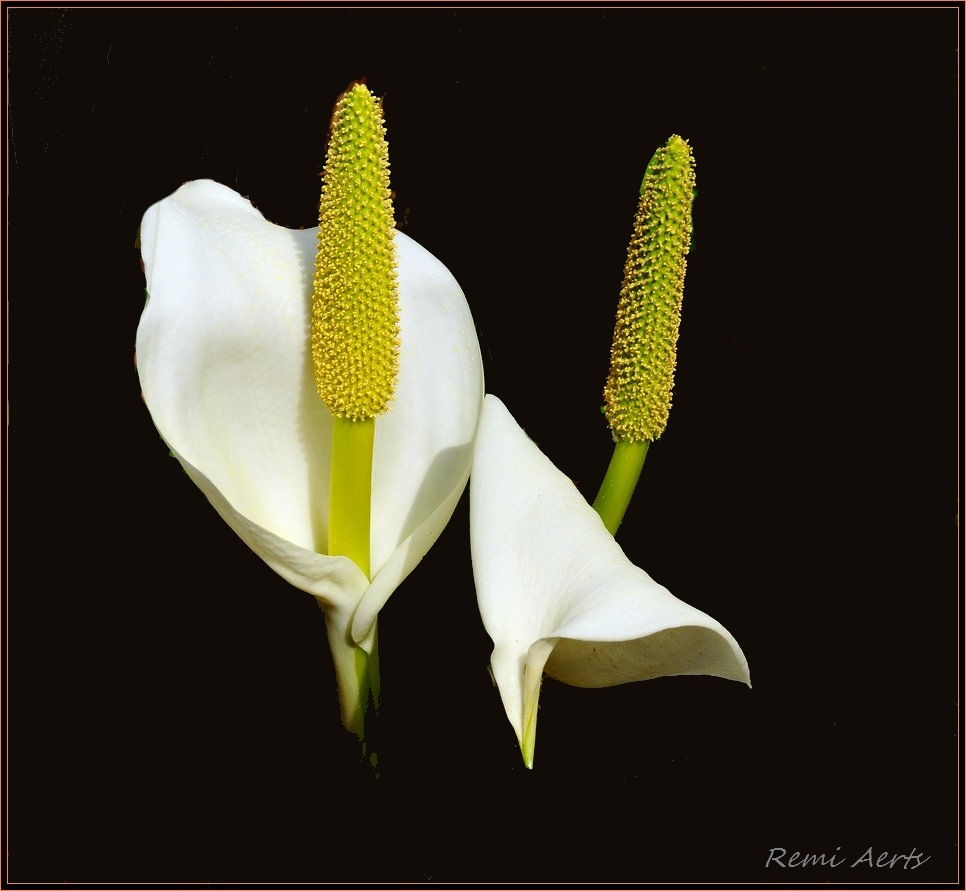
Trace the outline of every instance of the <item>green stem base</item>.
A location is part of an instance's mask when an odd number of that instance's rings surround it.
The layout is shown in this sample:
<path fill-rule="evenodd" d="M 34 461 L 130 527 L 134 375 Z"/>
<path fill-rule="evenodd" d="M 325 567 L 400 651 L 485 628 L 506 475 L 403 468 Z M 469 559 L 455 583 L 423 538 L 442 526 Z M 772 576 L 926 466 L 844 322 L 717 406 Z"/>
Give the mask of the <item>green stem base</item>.
<path fill-rule="evenodd" d="M 342 722 L 346 729 L 355 734 L 363 745 L 363 752 L 372 747 L 366 742 L 366 730 L 367 718 L 373 717 L 378 712 L 380 681 L 379 676 L 378 637 L 375 626 L 372 633 L 372 646 L 369 652 L 351 641 L 348 634 L 348 628 L 340 621 L 341 617 L 327 608 L 322 600 L 316 598 L 325 615 L 326 629 L 336 677 Z M 374 760 L 374 752 L 369 757 Z"/>

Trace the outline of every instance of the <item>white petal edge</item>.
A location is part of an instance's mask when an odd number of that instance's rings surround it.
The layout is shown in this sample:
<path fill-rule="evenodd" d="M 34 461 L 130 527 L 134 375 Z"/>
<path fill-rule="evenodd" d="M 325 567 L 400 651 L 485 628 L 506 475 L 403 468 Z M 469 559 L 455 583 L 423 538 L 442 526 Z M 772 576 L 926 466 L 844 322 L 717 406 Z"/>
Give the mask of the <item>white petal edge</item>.
<path fill-rule="evenodd" d="M 368 640 L 377 611 L 439 536 L 466 484 L 483 389 L 482 362 L 469 307 L 455 279 L 438 260 L 402 233 L 395 234 L 399 267 L 401 330 L 400 373 L 394 405 L 376 424 L 372 546 L 373 584 L 346 558 L 326 556 L 331 417 L 316 394 L 309 350 L 311 284 L 317 230 L 289 230 L 270 223 L 245 199 L 223 185 L 203 180 L 190 182 L 148 210 L 141 224 L 141 242 L 149 298 L 138 329 L 136 348 L 143 395 L 162 438 L 229 525 L 263 559 L 290 583 L 319 597 L 359 644 Z"/>
<path fill-rule="evenodd" d="M 677 674 L 705 674 L 749 683 L 748 664 L 737 642 L 718 621 L 679 600 L 631 562 L 575 487 L 530 440 L 497 397 L 486 395 L 476 441 L 470 489 L 471 542 L 474 573 L 481 616 L 494 645 L 491 667 L 509 720 L 516 733 L 529 766 L 532 762 L 540 681 L 544 673 L 572 685 L 596 687 Z"/>

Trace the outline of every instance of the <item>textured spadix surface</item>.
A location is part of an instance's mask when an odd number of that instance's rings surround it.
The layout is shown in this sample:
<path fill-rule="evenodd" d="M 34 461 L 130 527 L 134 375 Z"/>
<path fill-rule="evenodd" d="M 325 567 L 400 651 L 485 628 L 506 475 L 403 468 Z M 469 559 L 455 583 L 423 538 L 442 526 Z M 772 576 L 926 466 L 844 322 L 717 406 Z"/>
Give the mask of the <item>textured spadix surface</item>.
<path fill-rule="evenodd" d="M 656 441 L 665 428 L 671 403 L 685 274 L 692 229 L 692 207 L 695 182 L 694 161 L 689 144 L 679 136 L 673 136 L 653 156 L 645 172 L 625 268 L 616 321 L 609 374 L 604 389 L 605 413 L 616 441 Z"/>
<path fill-rule="evenodd" d="M 748 665 L 738 643 L 718 621 L 678 599 L 631 562 L 578 491 L 523 432 L 498 397 L 486 395 L 478 433 L 471 482 L 471 542 L 478 601 L 486 629 L 494 643 L 491 666 L 508 717 L 520 741 L 526 762 L 532 764 L 540 681 L 543 673 L 575 686 L 600 687 L 669 675 L 704 674 L 749 683 Z"/>
<path fill-rule="evenodd" d="M 355 420 L 371 419 L 383 413 L 392 399 L 398 367 L 398 288 L 393 247 L 394 228 L 389 173 L 389 159 L 381 104 L 363 84 L 355 84 L 337 101 L 323 176 L 314 285 L 312 350 L 317 369 L 317 386 L 322 400 L 335 416 Z"/>

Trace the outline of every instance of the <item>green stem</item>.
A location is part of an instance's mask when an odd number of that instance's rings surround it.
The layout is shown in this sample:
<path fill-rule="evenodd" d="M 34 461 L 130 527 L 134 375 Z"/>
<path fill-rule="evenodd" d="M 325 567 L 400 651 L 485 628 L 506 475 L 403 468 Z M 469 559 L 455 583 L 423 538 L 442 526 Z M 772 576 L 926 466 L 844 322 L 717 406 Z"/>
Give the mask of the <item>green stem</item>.
<path fill-rule="evenodd" d="M 608 468 L 593 506 L 600 516 L 609 532 L 615 535 L 625 514 L 638 481 L 650 442 L 645 440 L 637 442 L 623 441 L 617 442 Z"/>
<path fill-rule="evenodd" d="M 375 421 L 371 419 L 360 421 L 334 418 L 330 480 L 329 525 L 328 553 L 332 556 L 343 555 L 352 560 L 370 578 L 370 536 L 372 467 Z M 339 655 L 333 648 L 333 656 L 336 662 L 344 718 L 352 716 L 345 726 L 364 739 L 364 715 L 371 697 L 374 704 L 378 704 L 379 683 L 377 643 L 375 637 L 371 655 L 351 641 L 346 628 L 346 638 L 342 643 Z M 351 682 L 355 689 L 346 689 Z"/>
<path fill-rule="evenodd" d="M 375 423 L 374 419 L 355 421 L 334 417 L 330 482 L 329 525 L 329 556 L 344 555 L 353 560 L 368 577 L 370 576 L 370 527 L 373 447 Z"/>

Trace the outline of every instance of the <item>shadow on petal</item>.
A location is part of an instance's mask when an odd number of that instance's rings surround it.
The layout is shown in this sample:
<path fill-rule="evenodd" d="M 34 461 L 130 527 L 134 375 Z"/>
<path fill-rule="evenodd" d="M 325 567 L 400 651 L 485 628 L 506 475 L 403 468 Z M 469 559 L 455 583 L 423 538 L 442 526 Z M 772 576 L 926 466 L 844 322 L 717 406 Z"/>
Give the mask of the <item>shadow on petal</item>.
<path fill-rule="evenodd" d="M 561 639 L 554 648 L 545 666 L 546 675 L 573 686 L 595 688 L 653 679 L 664 676 L 691 675 L 709 675 L 750 684 L 747 667 L 743 657 L 739 659 L 733 644 L 718 631 L 706 627 L 686 626 L 665 629 L 647 637 L 628 641 L 585 641 Z"/>

